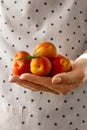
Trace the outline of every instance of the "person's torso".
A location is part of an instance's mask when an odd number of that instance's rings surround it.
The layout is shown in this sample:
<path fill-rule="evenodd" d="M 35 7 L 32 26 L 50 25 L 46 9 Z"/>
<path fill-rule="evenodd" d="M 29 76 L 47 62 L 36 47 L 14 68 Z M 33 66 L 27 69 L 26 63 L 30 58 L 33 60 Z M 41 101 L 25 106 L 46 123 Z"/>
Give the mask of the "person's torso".
<path fill-rule="evenodd" d="M 10 120 L 12 117 L 19 119 L 19 117 L 21 121 L 17 120 L 19 124 L 15 125 L 15 130 L 59 130 L 76 130 L 78 122 L 80 124 L 81 117 L 78 116 L 80 111 L 83 110 L 86 103 L 84 99 L 86 98 L 86 87 L 78 89 L 74 92 L 69 93 L 67 96 L 58 95 L 58 96 L 52 94 L 40 92 L 36 93 L 8 82 L 8 78 L 11 74 L 11 68 L 13 61 L 13 56 L 17 51 L 22 50 L 28 51 L 29 53 L 33 54 L 34 47 L 39 43 L 43 41 L 50 41 L 56 45 L 58 53 L 62 54 L 72 59 L 76 58 L 87 49 L 87 8 L 86 10 L 87 4 L 86 0 L 83 1 L 79 0 L 22 0 L 11 0 L 9 1 L 5 0 L 1 0 L 0 3 L 0 72 L 2 76 L 0 76 L 0 101 L 2 105 L 8 106 L 8 111 L 5 111 L 7 116 L 7 112 L 11 114 Z M 2 130 L 5 130 L 3 123 L 0 123 L 0 127 L 2 126 Z M 14 117 L 14 112 L 19 116 Z M 80 130 L 84 129 L 83 128 L 82 123 Z M 78 119 L 74 120 L 77 114 Z M 79 103 L 80 99 L 84 102 Z M 14 130 L 13 126 L 10 130 Z M 3 113 L 2 107 L 0 107 Z M 9 129 L 9 124 L 7 128 Z M 78 111 L 79 106 L 80 110 Z M 8 117 L 7 119 L 9 119 L 9 115 Z M 86 130 L 86 126 L 84 130 Z M 12 120 L 8 121 L 11 122 Z M 86 119 L 85 115 L 84 116 Z M 83 120 L 83 115 L 82 118 Z"/>

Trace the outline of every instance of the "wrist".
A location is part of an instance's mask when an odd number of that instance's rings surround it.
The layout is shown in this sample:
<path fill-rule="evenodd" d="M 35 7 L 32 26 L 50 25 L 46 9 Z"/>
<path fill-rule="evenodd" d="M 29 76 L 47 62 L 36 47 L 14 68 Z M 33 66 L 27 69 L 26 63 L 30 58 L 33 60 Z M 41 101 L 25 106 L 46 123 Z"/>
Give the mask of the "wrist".
<path fill-rule="evenodd" d="M 75 60 L 78 61 L 82 59 L 87 60 L 87 52 L 84 53 Z"/>
<path fill-rule="evenodd" d="M 87 80 L 87 51 L 84 53 L 75 60 L 75 65 L 76 63 L 78 67 L 79 66 L 82 70 L 83 69 Z"/>

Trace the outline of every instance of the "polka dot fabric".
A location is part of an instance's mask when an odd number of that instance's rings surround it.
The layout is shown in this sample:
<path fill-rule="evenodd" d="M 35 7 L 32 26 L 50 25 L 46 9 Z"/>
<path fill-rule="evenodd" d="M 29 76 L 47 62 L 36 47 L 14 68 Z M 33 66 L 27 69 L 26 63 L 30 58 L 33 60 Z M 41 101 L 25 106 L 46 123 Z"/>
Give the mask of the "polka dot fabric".
<path fill-rule="evenodd" d="M 12 73 L 11 68 L 13 61 L 13 57 L 14 53 L 20 50 L 25 50 L 32 54 L 35 46 L 39 43 L 43 41 L 49 41 L 53 42 L 56 46 L 59 53 L 64 55 L 71 59 L 75 59 L 84 52 L 87 48 L 87 1 L 85 0 L 81 1 L 81 0 L 27 0 L 9 0 L 11 1 L 4 0 L 0 0 L 0 76 L 0 113 L 2 113 L 2 117 L 0 120 L 0 129 L 2 130 L 45 130 L 82 130 L 87 130 L 87 100 L 86 102 L 87 96 L 87 82 L 80 87 L 71 92 L 65 96 L 61 95 L 56 95 L 48 93 L 42 92 L 33 92 L 29 90 L 18 86 L 19 85 L 9 83 L 8 80 L 9 77 Z M 4 124 L 6 125 L 6 129 L 5 128 Z M 18 124 L 16 121 L 17 118 Z M 3 109 L 1 109 L 3 105 Z"/>

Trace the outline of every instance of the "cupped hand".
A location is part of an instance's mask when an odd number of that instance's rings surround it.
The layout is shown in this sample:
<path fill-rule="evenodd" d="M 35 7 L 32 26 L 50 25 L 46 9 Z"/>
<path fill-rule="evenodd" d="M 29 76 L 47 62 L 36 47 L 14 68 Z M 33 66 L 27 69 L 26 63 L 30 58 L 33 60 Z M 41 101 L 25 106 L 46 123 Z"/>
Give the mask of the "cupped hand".
<path fill-rule="evenodd" d="M 13 76 L 9 77 L 9 82 L 18 84 L 18 85 L 31 90 L 34 91 L 38 91 L 36 92 L 41 91 L 52 93 L 58 95 L 59 93 L 54 90 L 51 89 L 42 85 L 34 83 L 33 81 L 32 83 L 33 79 L 32 78 L 34 78 L 34 81 L 37 80 L 36 76 L 28 73 L 26 73 L 20 76 Z M 30 80 L 30 81 L 27 79 L 29 76 Z M 32 77 L 32 76 L 33 76 L 34 77 Z M 22 79 L 22 77 L 23 77 L 23 78 Z M 31 80 L 32 80 L 32 81 L 31 82 Z"/>
<path fill-rule="evenodd" d="M 27 73 L 23 74 L 19 77 L 20 76 L 13 76 L 9 78 L 9 81 L 15 83 L 16 83 L 24 87 L 34 91 L 41 91 L 50 92 L 54 94 L 62 94 L 64 95 L 78 87 L 83 83 L 86 81 L 87 77 L 86 70 L 87 72 L 86 64 L 84 67 L 84 61 L 80 62 L 76 61 L 78 62 L 73 62 L 72 67 L 72 71 L 68 72 L 61 73 L 56 75 L 51 78 L 51 77 L 42 76 L 38 76 L 33 74 Z"/>

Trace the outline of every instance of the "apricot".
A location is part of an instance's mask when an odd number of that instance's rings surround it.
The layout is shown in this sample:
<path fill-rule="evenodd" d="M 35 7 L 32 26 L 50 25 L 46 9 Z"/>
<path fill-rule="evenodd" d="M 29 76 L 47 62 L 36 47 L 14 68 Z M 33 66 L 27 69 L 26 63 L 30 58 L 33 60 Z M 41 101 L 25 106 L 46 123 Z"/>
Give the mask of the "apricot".
<path fill-rule="evenodd" d="M 52 66 L 51 70 L 49 74 L 49 76 L 53 76 L 60 73 L 65 72 L 71 71 L 72 67 L 70 60 L 66 57 L 62 55 L 58 54 L 60 55 L 58 55 L 55 57 L 51 58 L 51 62 Z"/>
<path fill-rule="evenodd" d="M 30 72 L 30 63 L 31 59 L 30 58 L 26 58 L 30 55 L 28 52 L 22 51 L 17 52 L 15 55 L 14 55 L 12 69 L 12 73 L 15 75 L 21 75 L 21 74 Z"/>
<path fill-rule="evenodd" d="M 50 73 L 51 68 L 51 64 L 50 60 L 46 57 L 37 57 L 39 58 L 35 58 L 31 60 L 30 65 L 30 69 L 31 73 L 36 74 L 34 75 L 44 76 L 48 75 L 49 71 Z"/>
<path fill-rule="evenodd" d="M 42 42 L 38 44 L 37 45 L 34 49 L 34 54 L 36 55 L 37 54 L 39 56 L 43 56 L 49 58 L 56 56 L 57 52 L 57 50 L 54 44 L 50 42 Z"/>

